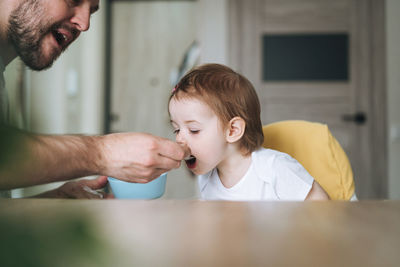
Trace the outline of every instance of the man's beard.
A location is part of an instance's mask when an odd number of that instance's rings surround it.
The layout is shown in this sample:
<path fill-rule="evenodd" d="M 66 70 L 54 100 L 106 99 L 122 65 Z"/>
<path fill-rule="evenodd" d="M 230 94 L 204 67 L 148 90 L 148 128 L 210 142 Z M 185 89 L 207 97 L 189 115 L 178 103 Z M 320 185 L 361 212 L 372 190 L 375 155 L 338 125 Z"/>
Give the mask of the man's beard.
<path fill-rule="evenodd" d="M 58 56 L 61 53 L 54 48 L 46 58 L 43 54 L 42 43 L 43 38 L 54 29 L 57 25 L 52 26 L 50 22 L 45 19 L 45 15 L 44 8 L 40 0 L 28 0 L 22 2 L 10 15 L 8 29 L 8 38 L 13 45 L 17 53 L 25 64 L 33 70 L 42 70 L 50 67 Z"/>

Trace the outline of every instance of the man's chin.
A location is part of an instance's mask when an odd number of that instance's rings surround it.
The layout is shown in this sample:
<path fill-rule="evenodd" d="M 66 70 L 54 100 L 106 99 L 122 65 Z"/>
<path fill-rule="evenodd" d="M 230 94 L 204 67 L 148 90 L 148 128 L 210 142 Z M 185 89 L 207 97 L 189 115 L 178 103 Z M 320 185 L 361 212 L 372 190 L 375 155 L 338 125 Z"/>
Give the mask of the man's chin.
<path fill-rule="evenodd" d="M 51 67 L 56 59 L 57 59 L 59 55 L 54 55 L 56 56 L 52 56 L 46 59 L 45 60 L 43 56 L 39 59 L 33 59 L 31 58 L 27 59 L 21 58 L 24 63 L 32 70 L 37 71 L 45 70 Z"/>
<path fill-rule="evenodd" d="M 36 71 L 40 71 L 45 70 L 49 68 L 53 65 L 53 62 L 52 62 L 49 64 L 44 65 L 32 64 L 25 62 L 24 62 L 26 66 L 30 68 L 31 70 Z"/>

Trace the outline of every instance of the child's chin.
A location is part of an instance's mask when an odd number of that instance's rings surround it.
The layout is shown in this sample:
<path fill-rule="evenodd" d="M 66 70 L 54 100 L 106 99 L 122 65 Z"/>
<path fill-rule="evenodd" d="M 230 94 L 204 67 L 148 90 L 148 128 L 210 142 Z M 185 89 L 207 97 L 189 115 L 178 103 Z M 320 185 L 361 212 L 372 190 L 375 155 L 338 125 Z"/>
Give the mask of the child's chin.
<path fill-rule="evenodd" d="M 189 170 L 195 175 L 203 175 L 209 172 L 210 171 L 202 171 L 191 169 Z"/>

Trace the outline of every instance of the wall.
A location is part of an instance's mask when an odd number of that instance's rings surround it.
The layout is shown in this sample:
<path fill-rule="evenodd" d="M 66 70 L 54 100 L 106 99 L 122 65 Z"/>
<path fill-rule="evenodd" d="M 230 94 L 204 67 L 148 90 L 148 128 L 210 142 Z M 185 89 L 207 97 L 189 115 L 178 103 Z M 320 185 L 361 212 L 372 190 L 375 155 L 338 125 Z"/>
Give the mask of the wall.
<path fill-rule="evenodd" d="M 227 0 L 199 0 L 198 3 L 198 39 L 200 43 L 201 52 L 200 59 L 200 63 L 214 63 L 227 64 L 228 30 L 228 24 Z"/>
<path fill-rule="evenodd" d="M 388 140 L 389 162 L 389 199 L 400 199 L 400 120 L 400 107 L 399 103 L 400 99 L 400 51 L 399 47 L 400 39 L 400 18 L 398 14 L 400 14 L 400 1 L 396 0 L 386 0 L 386 12 L 387 56 L 387 85 L 388 107 L 388 130 L 389 136 Z"/>

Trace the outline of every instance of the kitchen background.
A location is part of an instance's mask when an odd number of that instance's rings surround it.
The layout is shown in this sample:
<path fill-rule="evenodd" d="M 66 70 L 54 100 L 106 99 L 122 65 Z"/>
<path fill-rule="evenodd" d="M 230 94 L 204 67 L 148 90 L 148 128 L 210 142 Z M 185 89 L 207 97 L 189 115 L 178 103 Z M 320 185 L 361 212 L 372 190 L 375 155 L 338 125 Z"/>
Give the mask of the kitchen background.
<path fill-rule="evenodd" d="M 171 89 L 181 75 L 192 66 L 207 62 L 216 62 L 229 65 L 248 76 L 257 88 L 264 110 L 278 115 L 272 118 L 263 113 L 263 123 L 288 118 L 278 112 L 283 108 L 271 106 L 269 96 L 277 92 L 291 94 L 292 87 L 299 92 L 305 88 L 333 88 L 337 92 L 346 92 L 358 88 L 354 77 L 361 77 L 358 83 L 369 88 L 370 103 L 376 106 L 371 109 L 356 97 L 349 99 L 357 104 L 355 109 L 349 108 L 348 113 L 364 107 L 368 117 L 364 125 L 347 125 L 339 118 L 316 118 L 313 114 L 305 112 L 300 118 L 328 123 L 335 135 L 348 152 L 353 165 L 357 167 L 355 180 L 359 198 L 400 198 L 400 109 L 398 102 L 400 98 L 400 51 L 397 47 L 400 42 L 400 2 L 396 0 L 379 1 L 365 0 L 320 1 L 314 0 L 292 1 L 257 0 L 253 1 L 234 0 L 160 1 L 110 1 L 100 0 L 100 9 L 92 18 L 90 30 L 82 35 L 56 62 L 52 68 L 43 72 L 31 72 L 17 59 L 5 69 L 6 82 L 14 110 L 14 123 L 33 132 L 51 134 L 77 133 L 88 134 L 101 134 L 105 132 L 132 131 L 143 131 L 173 139 L 167 112 L 167 100 Z M 349 54 L 349 78 L 340 81 L 273 83 L 260 78 L 262 43 L 251 39 L 253 32 L 267 37 L 277 33 L 311 33 L 348 34 L 350 41 Z M 195 178 L 183 167 L 169 172 L 165 198 L 193 198 L 197 196 Z M 14 190 L 13 197 L 29 196 L 57 186 L 61 183 Z M 366 132 L 368 144 L 352 150 L 351 141 L 358 138 L 362 131 Z M 322 96 L 317 99 L 327 106 L 337 99 L 342 100 L 345 93 L 339 96 Z M 284 108 L 292 103 L 293 98 L 281 102 Z M 371 155 L 371 157 L 356 157 L 355 152 Z M 369 66 L 370 73 L 364 74 L 365 65 Z M 354 63 L 366 59 L 368 64 Z M 287 99 L 287 95 L 279 95 L 279 99 Z M 354 129 L 348 134 L 342 129 Z M 295 21 L 296 28 L 291 25 L 290 21 Z M 309 106 L 314 107 L 311 102 L 304 102 Z M 275 14 L 287 14 L 281 18 Z M 244 58 L 248 50 L 253 51 Z M 367 179 L 365 173 L 373 175 Z"/>

